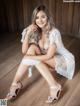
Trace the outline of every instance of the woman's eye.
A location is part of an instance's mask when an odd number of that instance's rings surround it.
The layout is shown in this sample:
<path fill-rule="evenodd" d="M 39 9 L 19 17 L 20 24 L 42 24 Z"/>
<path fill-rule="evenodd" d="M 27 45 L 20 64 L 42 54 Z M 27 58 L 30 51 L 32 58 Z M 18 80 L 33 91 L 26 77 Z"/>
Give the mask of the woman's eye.
<path fill-rule="evenodd" d="M 42 16 L 42 18 L 45 18 L 45 16 Z"/>
<path fill-rule="evenodd" d="M 36 17 L 37 20 L 39 17 Z"/>

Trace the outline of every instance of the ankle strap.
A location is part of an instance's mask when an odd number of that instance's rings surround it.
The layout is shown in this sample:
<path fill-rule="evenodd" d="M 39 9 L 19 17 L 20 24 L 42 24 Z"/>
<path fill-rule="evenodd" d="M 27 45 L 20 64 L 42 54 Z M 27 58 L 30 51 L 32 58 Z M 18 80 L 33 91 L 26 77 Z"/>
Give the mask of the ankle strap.
<path fill-rule="evenodd" d="M 56 89 L 58 87 L 56 86 L 51 86 L 50 89 Z"/>
<path fill-rule="evenodd" d="M 61 85 L 59 84 L 56 86 L 50 86 L 50 89 L 54 89 L 61 88 Z"/>

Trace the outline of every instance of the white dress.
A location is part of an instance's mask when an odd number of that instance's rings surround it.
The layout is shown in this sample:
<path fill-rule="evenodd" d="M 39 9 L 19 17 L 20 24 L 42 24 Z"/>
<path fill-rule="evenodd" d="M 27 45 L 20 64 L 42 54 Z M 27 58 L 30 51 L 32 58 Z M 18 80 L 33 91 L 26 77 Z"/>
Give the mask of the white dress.
<path fill-rule="evenodd" d="M 60 74 L 61 75 L 62 75 L 67 78 L 70 79 L 72 79 L 74 74 L 75 68 L 75 60 L 74 55 L 67 50 L 64 46 L 61 38 L 61 35 L 58 29 L 54 28 L 56 29 L 52 29 L 49 33 L 49 37 L 47 41 L 46 43 L 45 41 L 44 48 L 46 50 L 47 50 L 49 46 L 49 44 L 55 44 L 56 46 L 56 53 L 54 57 L 55 59 L 55 65 L 56 63 L 55 68 L 56 72 Z M 31 59 L 23 59 L 22 62 L 24 64 L 28 64 L 32 66 L 33 65 L 41 63 L 40 62 L 40 61 L 33 59 L 35 60 Z M 28 28 L 25 28 L 22 34 L 22 37 L 21 42 L 25 41 L 24 40 L 27 29 Z M 33 69 L 29 68 L 29 76 L 32 76 L 32 70 Z M 44 52 L 44 51 L 45 50 L 41 51 Z"/>
<path fill-rule="evenodd" d="M 75 60 L 74 55 L 65 48 L 62 41 L 61 36 L 61 35 L 58 29 L 54 28 L 56 29 L 52 29 L 49 33 L 50 35 L 49 36 L 49 40 L 51 44 L 55 44 L 56 46 L 56 54 L 54 58 L 55 58 L 55 62 L 56 66 L 55 64 L 55 69 L 57 72 L 58 73 L 61 75 L 62 75 L 67 78 L 70 79 L 72 79 L 74 74 L 75 68 Z"/>

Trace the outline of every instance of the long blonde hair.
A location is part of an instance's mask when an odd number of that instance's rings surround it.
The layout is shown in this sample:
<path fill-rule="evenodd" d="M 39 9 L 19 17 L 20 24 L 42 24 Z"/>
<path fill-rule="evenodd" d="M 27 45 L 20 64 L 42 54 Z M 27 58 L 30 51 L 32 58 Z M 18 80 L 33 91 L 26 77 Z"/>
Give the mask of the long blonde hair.
<path fill-rule="evenodd" d="M 33 12 L 32 17 L 32 23 L 35 24 L 36 24 L 36 18 L 37 14 L 39 11 L 43 11 L 46 15 L 48 19 L 48 21 L 50 24 L 50 28 L 51 30 L 54 25 L 55 27 L 53 20 L 53 19 L 48 10 L 46 7 L 47 6 L 41 5 L 37 7 L 36 7 Z"/>

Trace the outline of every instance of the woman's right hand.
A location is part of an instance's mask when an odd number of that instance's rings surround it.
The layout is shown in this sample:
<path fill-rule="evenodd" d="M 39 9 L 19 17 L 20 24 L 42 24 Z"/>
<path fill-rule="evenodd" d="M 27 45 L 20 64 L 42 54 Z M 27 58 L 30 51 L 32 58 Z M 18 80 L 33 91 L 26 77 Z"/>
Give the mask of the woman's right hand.
<path fill-rule="evenodd" d="M 30 26 L 29 24 L 28 31 L 29 32 L 36 31 L 38 27 L 36 26 L 38 25 L 31 24 Z"/>

